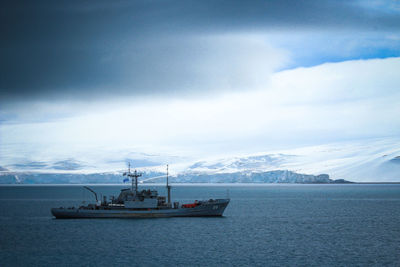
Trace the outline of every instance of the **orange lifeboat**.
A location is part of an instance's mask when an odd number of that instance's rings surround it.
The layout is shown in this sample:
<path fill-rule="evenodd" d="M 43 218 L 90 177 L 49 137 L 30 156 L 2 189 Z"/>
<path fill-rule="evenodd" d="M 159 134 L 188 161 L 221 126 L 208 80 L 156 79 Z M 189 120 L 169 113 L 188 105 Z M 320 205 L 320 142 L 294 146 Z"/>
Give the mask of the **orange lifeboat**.
<path fill-rule="evenodd" d="M 201 204 L 194 202 L 196 203 L 187 204 L 183 204 L 182 207 L 183 208 L 194 208 L 199 205 Z"/>

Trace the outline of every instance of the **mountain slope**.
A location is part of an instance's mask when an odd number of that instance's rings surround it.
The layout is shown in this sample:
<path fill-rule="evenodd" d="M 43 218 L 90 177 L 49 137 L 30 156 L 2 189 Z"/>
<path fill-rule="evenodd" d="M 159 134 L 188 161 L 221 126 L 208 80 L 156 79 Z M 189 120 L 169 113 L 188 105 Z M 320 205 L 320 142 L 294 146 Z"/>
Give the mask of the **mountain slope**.
<path fill-rule="evenodd" d="M 348 142 L 344 142 L 285 150 L 245 155 L 206 159 L 191 162 L 180 157 L 169 156 L 168 159 L 180 158 L 174 163 L 170 164 L 171 175 L 174 182 L 262 182 L 266 183 L 285 182 L 332 182 L 332 180 L 343 179 L 358 182 L 400 182 L 400 139 L 386 138 L 384 139 L 370 139 Z M 110 161 L 103 162 L 93 159 L 90 163 L 78 158 L 59 159 L 54 161 L 25 160 L 6 165 L 0 166 L 0 183 L 118 183 L 122 181 L 121 174 L 125 170 L 127 161 L 144 174 L 141 181 L 148 182 L 164 182 L 165 165 L 160 164 L 160 156 L 144 155 L 141 159 L 136 152 L 134 160 L 125 157 L 113 160 L 111 166 L 115 171 L 103 171 Z"/>

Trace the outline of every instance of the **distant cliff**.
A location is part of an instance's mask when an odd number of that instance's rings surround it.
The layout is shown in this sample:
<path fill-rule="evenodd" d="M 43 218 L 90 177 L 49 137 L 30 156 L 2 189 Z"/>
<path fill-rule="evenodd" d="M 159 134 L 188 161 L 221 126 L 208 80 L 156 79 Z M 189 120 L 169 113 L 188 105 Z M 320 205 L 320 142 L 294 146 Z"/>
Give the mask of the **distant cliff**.
<path fill-rule="evenodd" d="M 183 173 L 175 176 L 171 176 L 171 182 L 180 183 L 326 183 L 350 183 L 344 180 L 334 180 L 330 179 L 328 174 L 312 175 L 302 174 L 286 170 L 274 170 L 276 171 L 256 172 L 245 172 L 223 173 L 214 174 L 197 172 Z M 9 172 L 0 174 L 0 184 L 85 184 L 108 183 L 112 184 L 121 183 L 123 179 L 121 174 L 117 173 L 97 173 L 89 174 L 41 173 L 17 173 Z M 142 179 L 143 183 L 165 183 L 165 173 L 154 172 L 144 172 Z"/>
<path fill-rule="evenodd" d="M 291 171 L 285 170 L 274 170 L 276 171 L 256 172 L 246 172 L 224 173 L 215 174 L 199 173 L 180 174 L 176 177 L 172 179 L 172 181 L 182 183 L 332 183 L 335 181 L 330 179 L 328 174 L 312 175 L 302 174 Z"/>

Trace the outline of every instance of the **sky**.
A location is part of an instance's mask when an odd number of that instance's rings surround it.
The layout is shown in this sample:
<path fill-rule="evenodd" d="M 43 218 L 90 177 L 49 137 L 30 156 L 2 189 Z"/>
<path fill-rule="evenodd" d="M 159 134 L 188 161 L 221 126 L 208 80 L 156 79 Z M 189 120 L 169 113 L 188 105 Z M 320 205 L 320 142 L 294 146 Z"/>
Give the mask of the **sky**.
<path fill-rule="evenodd" d="M 194 158 L 256 152 L 350 140 L 393 137 L 400 135 L 400 1 L 394 1 L 235 1 L 165 1 L 3 1 L 0 17 L 0 144 L 0 166 L 6 163 L 71 158 L 88 159 L 96 157 L 106 157 L 110 160 L 119 153 Z"/>

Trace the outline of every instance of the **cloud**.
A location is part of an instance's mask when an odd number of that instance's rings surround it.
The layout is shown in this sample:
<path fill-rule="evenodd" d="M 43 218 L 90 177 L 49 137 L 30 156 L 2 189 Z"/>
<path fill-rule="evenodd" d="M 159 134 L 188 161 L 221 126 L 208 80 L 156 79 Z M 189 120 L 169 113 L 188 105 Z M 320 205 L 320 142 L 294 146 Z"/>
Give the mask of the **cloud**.
<path fill-rule="evenodd" d="M 101 104 L 87 113 L 61 120 L 37 123 L 5 124 L 0 127 L 0 134 L 2 138 L 2 151 L 1 160 L 9 160 L 24 155 L 31 157 L 31 161 L 66 156 L 73 158 L 90 151 L 97 156 L 109 148 L 114 149 L 113 155 L 120 150 L 153 153 L 162 153 L 200 157 L 215 154 L 268 151 L 269 149 L 362 138 L 392 136 L 400 134 L 399 106 L 400 96 L 398 89 L 400 82 L 400 58 L 374 60 L 363 60 L 326 64 L 314 67 L 283 71 L 272 75 L 267 84 L 262 83 L 256 86 L 258 90 L 230 92 L 211 98 L 183 99 L 153 99 L 135 103 L 135 98 L 116 103 L 106 108 Z"/>
<path fill-rule="evenodd" d="M 250 4 L 242 1 L 136 1 L 132 2 L 120 1 L 73 2 L 69 1 L 38 1 L 21 3 L 12 1 L 4 4 L 1 15 L 0 31 L 2 38 L 0 53 L 0 100 L 2 105 L 16 101 L 60 101 L 97 100 L 117 96 L 167 95 L 222 91 L 238 86 L 245 88 L 252 87 L 253 80 L 258 81 L 263 68 L 271 70 L 268 60 L 260 64 L 266 54 L 275 63 L 276 59 L 271 52 L 276 51 L 281 55 L 288 53 L 276 48 L 281 46 L 292 54 L 294 61 L 289 67 L 316 65 L 326 61 L 339 61 L 348 59 L 395 56 L 400 54 L 396 38 L 372 49 L 370 45 L 359 53 L 360 47 L 367 39 L 369 44 L 376 43 L 385 36 L 395 36 L 399 34 L 399 12 L 395 1 L 386 6 L 382 2 L 314 1 L 254 1 Z M 249 61 L 255 61 L 254 68 L 247 72 Z M 336 55 L 338 50 L 350 51 L 348 55 Z M 291 45 L 297 33 L 300 44 Z M 258 34 L 257 41 L 245 39 Z M 278 33 L 286 35 L 279 43 Z M 289 64 L 288 59 L 276 65 Z M 348 38 L 340 38 L 343 34 L 353 36 Z M 348 46 L 356 48 L 348 50 Z"/>
<path fill-rule="evenodd" d="M 123 99 L 135 97 L 134 103 L 162 98 L 166 99 L 173 98 L 208 97 L 212 94 L 216 94 L 246 90 L 254 90 L 259 86 L 267 83 L 272 73 L 283 66 L 289 60 L 286 51 L 271 46 L 266 37 L 255 34 L 227 34 L 219 35 L 194 36 L 177 44 L 174 39 L 164 40 L 161 44 L 155 41 L 138 50 L 150 52 L 141 54 L 134 49 L 129 53 L 123 54 L 125 64 L 119 73 L 110 79 L 122 81 L 115 81 L 117 87 L 108 84 L 100 78 L 88 87 L 68 88 L 62 91 L 54 90 L 54 92 L 43 90 L 26 92 L 24 96 L 20 95 L 21 92 L 15 91 L 24 101 L 7 101 L 7 95 L 2 99 L 3 103 L 0 109 L 0 118 L 4 118 L 7 122 L 30 121 L 45 121 L 70 116 L 86 110 L 88 106 L 101 104 L 106 108 L 113 108 L 114 102 L 119 103 Z M 105 59 L 105 67 L 110 63 Z M 51 76 L 51 72 L 44 75 Z M 111 75 L 115 74 L 111 71 Z"/>
<path fill-rule="evenodd" d="M 49 70 L 45 71 L 39 67 L 34 70 L 23 70 L 22 73 L 32 74 L 32 79 L 17 75 L 22 72 L 16 70 L 2 82 L 12 84 L 11 88 L 17 86 L 14 91 L 3 91 L 2 100 L 17 98 L 40 100 L 50 100 L 59 102 L 71 100 L 75 101 L 108 98 L 118 98 L 130 95 L 144 96 L 157 94 L 171 96 L 178 94 L 188 95 L 198 92 L 227 91 L 253 88 L 253 84 L 267 79 L 270 74 L 278 68 L 282 67 L 288 59 L 284 51 L 272 47 L 264 37 L 250 34 L 231 35 L 227 34 L 218 36 L 210 35 L 189 37 L 182 39 L 166 38 L 146 43 L 133 44 L 130 48 L 126 47 L 116 54 L 102 55 L 93 55 L 93 60 L 88 60 L 82 55 L 83 61 L 78 60 L 80 52 L 71 58 L 58 62 L 57 56 L 51 57 L 57 61 L 50 64 Z M 72 60 L 79 64 L 76 68 L 72 65 L 60 73 L 59 64 L 68 64 Z M 31 67 L 18 62 L 19 68 Z M 38 63 L 42 64 L 43 60 L 37 59 Z"/>

